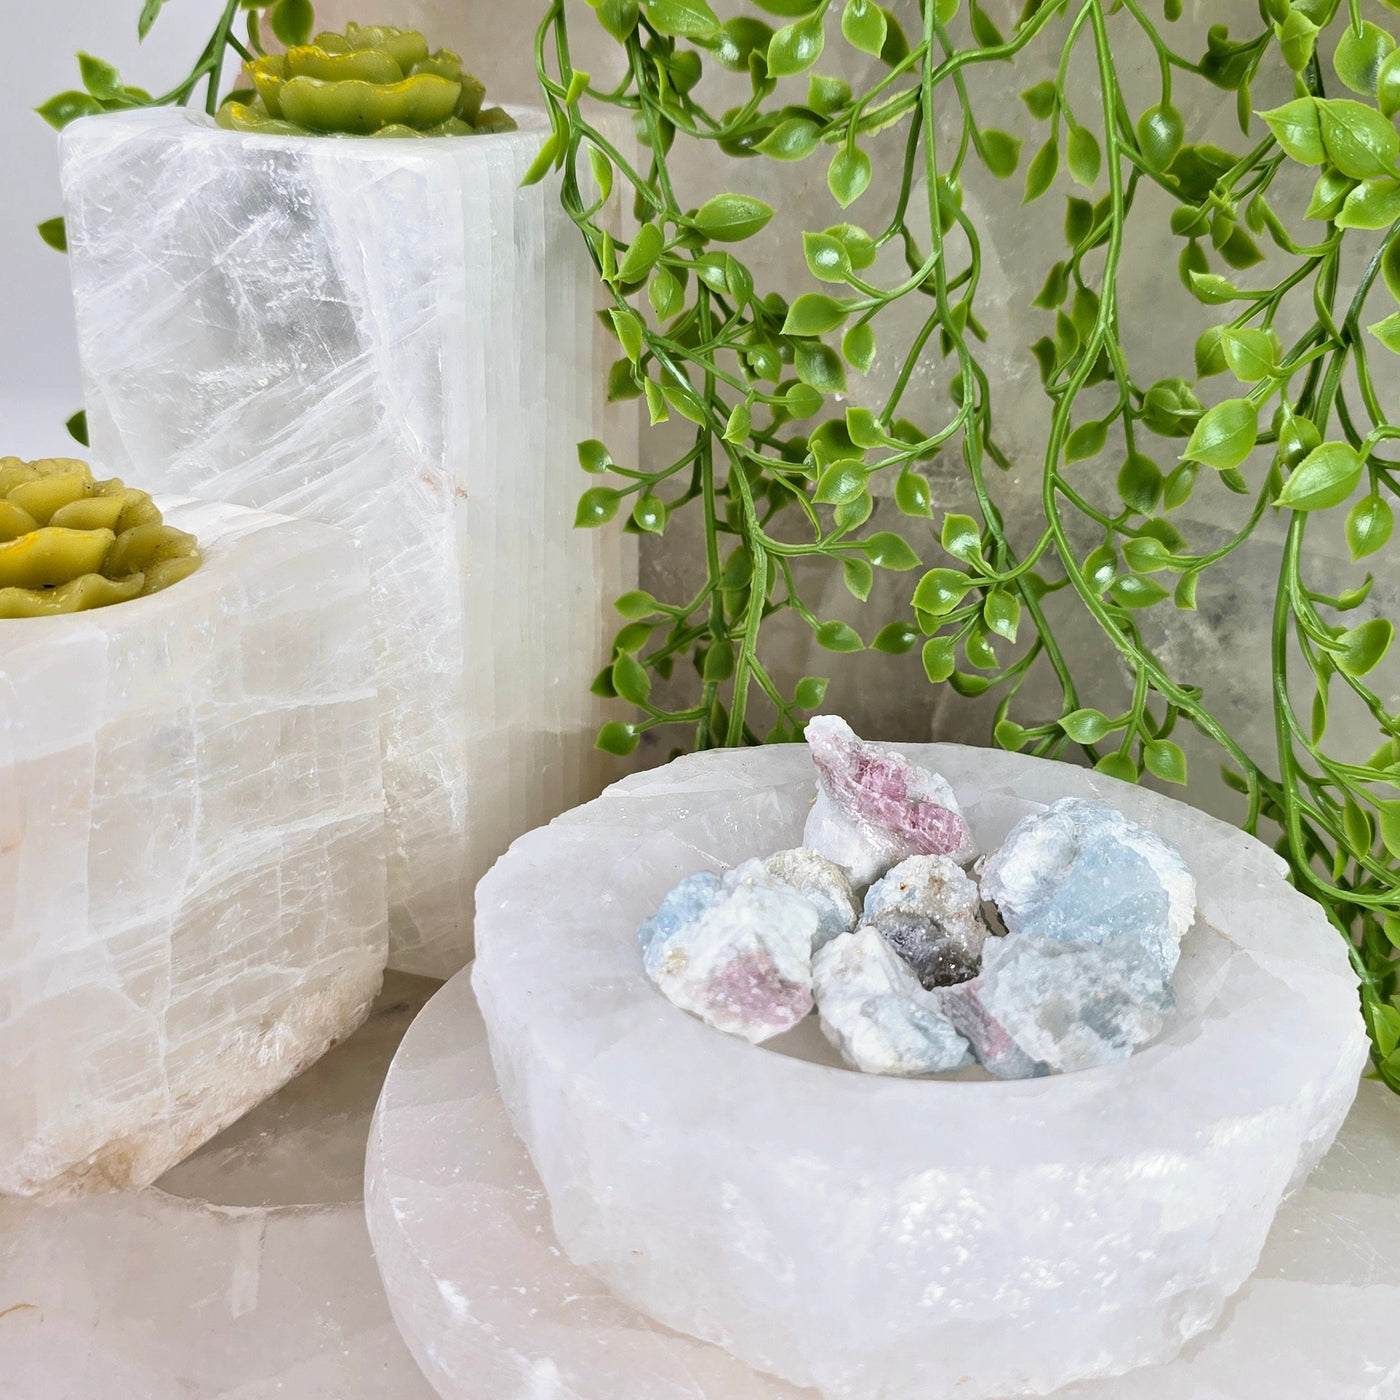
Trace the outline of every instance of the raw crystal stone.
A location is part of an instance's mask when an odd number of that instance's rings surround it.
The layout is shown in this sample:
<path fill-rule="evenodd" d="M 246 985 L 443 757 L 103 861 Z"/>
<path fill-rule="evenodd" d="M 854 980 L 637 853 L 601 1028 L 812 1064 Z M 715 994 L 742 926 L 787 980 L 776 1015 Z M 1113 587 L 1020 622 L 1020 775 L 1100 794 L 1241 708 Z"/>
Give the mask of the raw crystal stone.
<path fill-rule="evenodd" d="M 399 1338 L 383 1294 L 365 1227 L 363 1196 L 365 1142 L 375 1101 L 398 1040 L 436 984 L 391 973 L 368 1021 L 312 1068 L 145 1190 L 48 1204 L 0 1200 L 0 1393 L 8 1400 L 388 1400 L 434 1400 L 435 1394 Z"/>
<path fill-rule="evenodd" d="M 796 889 L 818 908 L 819 922 L 815 943 L 819 947 L 840 934 L 853 930 L 860 918 L 861 907 L 842 868 L 818 853 L 803 846 L 775 853 L 763 862 L 769 875 Z"/>
<path fill-rule="evenodd" d="M 951 1023 L 936 993 L 926 990 L 907 963 L 890 948 L 875 926 L 865 925 L 855 932 L 842 935 L 818 951 L 812 971 L 821 1029 L 852 1066 L 867 1073 L 909 1076 L 958 1069 L 972 1062 L 968 1044 Z"/>
<path fill-rule="evenodd" d="M 343 532 L 226 505 L 163 501 L 171 525 L 199 536 L 206 560 L 196 573 L 158 594 L 71 616 L 0 620 L 0 1168 L 0 1194 L 51 1197 L 142 1186 L 274 1091 L 361 1022 L 380 983 L 386 952 L 383 800 L 365 567 Z"/>
<path fill-rule="evenodd" d="M 913 764 L 902 754 L 859 739 L 845 721 L 836 716 L 816 716 L 807 724 L 806 739 L 818 773 L 818 796 L 805 825 L 804 843 L 843 867 L 854 886 L 865 887 L 902 859 L 918 854 L 943 854 L 961 862 L 970 859 L 976 850 L 951 788 L 939 774 Z"/>
<path fill-rule="evenodd" d="M 791 1028 L 812 1010 L 812 950 L 820 929 L 818 907 L 786 883 L 769 875 L 762 861 L 754 858 L 721 877 L 706 871 L 685 878 L 665 897 L 656 913 L 636 930 L 647 974 L 672 1002 L 719 1029 L 757 1043 Z"/>
<path fill-rule="evenodd" d="M 1367 1050 L 1346 948 L 1316 905 L 1284 882 L 1282 861 L 1257 841 L 1182 804 L 1081 769 L 1014 754 L 937 745 L 906 748 L 909 761 L 948 776 L 980 846 L 994 850 L 1021 817 L 1068 794 L 1109 802 L 1180 849 L 1198 879 L 1200 913 L 1173 979 L 1179 1004 L 1154 1042 L 1120 1064 L 1019 1082 L 955 1082 L 844 1073 L 743 1042 L 674 1012 L 645 977 L 632 932 L 682 873 L 797 844 L 816 774 L 800 747 L 701 753 L 619 783 L 600 799 L 519 840 L 478 889 L 479 953 L 474 975 L 506 1104 L 540 1174 L 560 1247 L 623 1303 L 829 1400 L 891 1400 L 1045 1394 L 1060 1385 L 1166 1361 L 1212 1324 L 1254 1268 L 1275 1211 L 1326 1150 L 1352 1099 Z M 487 1295 L 470 1273 L 438 1271 L 435 1235 L 471 1235 L 491 1210 L 449 1223 L 466 1137 L 457 1132 L 443 1173 L 421 1158 L 424 1186 L 407 1184 L 413 1167 L 386 1170 L 382 1206 L 400 1243 L 386 1245 L 396 1309 L 450 1317 L 450 1298 L 426 1296 L 443 1283 L 462 1301 L 454 1323 L 476 1339 L 483 1320 L 507 1329 L 516 1305 Z M 596 1358 L 535 1288 L 528 1301 L 550 1319 L 549 1338 L 524 1348 L 563 1387 L 580 1347 Z M 420 1112 L 382 1116 L 378 1152 L 397 1139 L 400 1163 L 441 1130 L 433 1094 Z M 511 1394 L 522 1364 L 487 1347 L 505 1381 L 477 1393 Z M 612 1394 L 665 1393 L 653 1380 Z M 428 1345 L 443 1343 L 447 1326 L 430 1326 Z"/>
<path fill-rule="evenodd" d="M 819 1400 L 817 1392 L 750 1369 L 719 1346 L 662 1326 L 609 1291 L 595 1275 L 568 1259 L 552 1226 L 542 1183 L 502 1105 L 468 972 L 446 985 L 411 1027 L 391 1068 L 370 1134 L 365 1202 L 375 1251 L 395 1320 L 441 1400 L 529 1397 L 590 1400 Z M 1280 1208 L 1257 1265 L 1216 1326 L 1193 1337 L 1175 1359 L 1055 1390 L 1057 1400 L 1391 1400 L 1400 1370 L 1400 1151 L 1400 1101 L 1377 1082 L 1365 1082 L 1332 1150 Z M 1086 1312 L 1103 1311 L 1106 1330 L 1130 1324 L 1148 1280 L 1169 1276 L 1149 1253 L 1115 1278 L 1112 1293 L 1086 1279 L 1065 1324 L 1080 1329 Z M 951 1249 L 988 1237 L 992 1222 L 1021 1201 L 1019 1169 L 1002 1177 L 1005 1192 L 979 1231 L 975 1219 L 946 1215 Z M 1029 1085 L 946 1084 L 954 1092 L 1018 1099 L 1076 1085 L 1068 1077 Z M 1189 1213 L 1204 1228 L 1203 1203 L 1182 1199 L 1163 1221 L 1162 1244 L 1172 1250 L 1181 1242 Z M 864 1091 L 937 1090 L 937 1086 L 838 1074 Z M 1247 864 L 1237 896 L 1247 901 L 1263 862 Z M 1174 1155 L 1147 1163 L 1179 1181 L 1183 1163 Z M 921 1400 L 956 1392 L 931 1383 L 906 1389 Z M 910 1192 L 903 1227 L 921 1229 L 919 1206 Z M 1195 1308 L 1180 1319 L 1177 1331 L 1196 1331 L 1203 1321 Z M 975 1200 L 995 1202 L 996 1181 L 988 1179 Z M 791 1301 L 778 1273 L 771 1282 L 774 1299 Z M 897 1203 L 873 1196 L 871 1211 L 893 1211 Z M 168 1400 L 155 1389 L 119 1400 Z M 746 1216 L 735 1219 L 736 1245 L 747 1237 Z M 313 1400 L 361 1400 L 349 1389 Z M 1082 1179 L 1085 1191 L 1106 1184 L 1091 1173 Z M 1062 1250 L 1046 1254 L 1058 1276 Z M 863 1400 L 879 1393 L 872 1385 L 855 1393 Z M 1192 968 L 1191 937 L 1181 977 Z M 862 1233 L 867 1248 L 884 1237 Z M 0 1324 L 25 1324 L 26 1312 Z"/>
<path fill-rule="evenodd" d="M 982 1065 L 1001 1078 L 1022 1078 L 1044 1073 L 1079 1070 L 1122 1061 L 1160 1032 L 1175 1000 L 1156 956 L 1133 939 L 1101 944 L 1036 937 L 1023 933 L 987 941 L 981 971 L 975 980 L 950 990 L 944 1002 L 946 1013 L 969 1039 Z"/>
<path fill-rule="evenodd" d="M 914 856 L 903 861 L 869 889 L 864 900 L 864 921 L 874 926 L 889 946 L 908 963 L 925 987 L 949 985 L 974 977 L 980 965 L 983 943 L 988 931 L 981 913 L 981 898 L 976 884 L 954 861 L 944 856 Z"/>
<path fill-rule="evenodd" d="M 1067 797 L 1019 822 L 999 849 L 986 860 L 982 875 L 982 896 L 994 903 L 1008 932 L 1043 938 L 1106 944 L 1135 939 L 1155 957 L 1167 977 L 1177 962 L 1179 942 L 1194 920 L 1195 880 L 1181 853 L 1157 835 L 1104 803 Z"/>
<path fill-rule="evenodd" d="M 635 461 L 636 404 L 604 412 L 598 387 L 615 352 L 593 317 L 596 278 L 581 239 L 559 204 L 556 178 L 523 190 L 520 181 L 542 143 L 543 117 L 522 112 L 520 133 L 403 142 L 236 133 L 180 108 L 115 113 L 65 129 L 62 146 L 68 235 L 91 443 L 102 469 L 140 484 L 341 524 L 358 538 L 370 566 L 386 792 L 393 966 L 444 977 L 468 960 L 473 884 L 515 836 L 598 791 L 615 768 L 592 744 L 603 711 L 589 684 L 611 654 L 612 598 L 629 587 L 636 566 L 617 531 L 574 529 L 578 440 L 602 437 L 618 461 Z"/>

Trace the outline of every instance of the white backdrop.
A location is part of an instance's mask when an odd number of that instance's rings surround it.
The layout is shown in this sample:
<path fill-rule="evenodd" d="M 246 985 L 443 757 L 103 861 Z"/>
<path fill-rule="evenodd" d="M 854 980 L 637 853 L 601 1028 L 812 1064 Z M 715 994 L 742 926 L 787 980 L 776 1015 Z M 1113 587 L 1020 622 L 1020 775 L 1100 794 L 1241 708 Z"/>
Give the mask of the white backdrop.
<path fill-rule="evenodd" d="M 61 211 L 57 163 L 57 135 L 31 109 L 60 90 L 80 87 L 74 53 L 82 48 L 117 64 L 130 83 L 146 86 L 187 72 L 213 25 L 209 0 L 171 0 L 144 46 L 136 40 L 137 0 L 0 0 L 8 48 L 14 59 L 0 93 L 0 329 L 0 455 L 62 455 L 79 451 L 62 426 L 81 403 L 66 258 L 43 244 L 33 227 Z"/>

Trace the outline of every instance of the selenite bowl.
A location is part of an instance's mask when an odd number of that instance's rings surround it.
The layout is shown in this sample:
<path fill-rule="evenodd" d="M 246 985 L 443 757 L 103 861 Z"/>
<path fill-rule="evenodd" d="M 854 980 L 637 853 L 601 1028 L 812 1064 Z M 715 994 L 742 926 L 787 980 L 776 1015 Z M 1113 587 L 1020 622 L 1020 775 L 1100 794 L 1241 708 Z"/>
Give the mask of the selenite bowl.
<path fill-rule="evenodd" d="M 993 849 L 1019 817 L 1066 794 L 1101 798 L 1178 845 L 1197 877 L 1199 910 L 1175 978 L 1179 1007 L 1158 1039 L 1120 1065 L 1030 1081 L 877 1078 L 750 1044 L 712 1029 L 671 1005 L 645 978 L 634 930 L 682 876 L 798 844 L 815 777 L 805 747 L 702 753 L 620 782 L 598 799 L 518 841 L 478 888 L 475 982 L 505 1103 L 547 1190 L 554 1227 L 568 1256 L 656 1321 L 720 1345 L 750 1365 L 840 1400 L 905 1400 L 1045 1394 L 1068 1382 L 1166 1360 L 1213 1321 L 1253 1269 L 1278 1204 L 1325 1152 L 1352 1101 L 1367 1049 L 1346 949 L 1317 906 L 1284 883 L 1282 861 L 1256 840 L 1181 803 L 1072 766 L 955 745 L 902 745 L 900 750 L 950 779 L 982 850 Z"/>

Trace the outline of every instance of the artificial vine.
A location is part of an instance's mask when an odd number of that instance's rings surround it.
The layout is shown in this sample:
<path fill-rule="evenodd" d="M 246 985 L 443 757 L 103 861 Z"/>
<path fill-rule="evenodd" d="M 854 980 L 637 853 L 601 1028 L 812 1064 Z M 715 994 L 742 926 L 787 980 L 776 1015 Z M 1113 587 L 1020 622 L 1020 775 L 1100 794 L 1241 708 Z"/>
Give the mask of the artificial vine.
<path fill-rule="evenodd" d="M 681 455 L 659 471 L 615 461 L 601 441 L 580 444 L 582 468 L 607 479 L 582 494 L 577 523 L 597 526 L 625 512 L 629 529 L 656 533 L 696 501 L 707 569 L 693 595 L 668 601 L 635 591 L 616 601 L 625 623 L 594 689 L 641 712 L 603 727 L 600 747 L 627 754 L 648 730 L 682 725 L 696 748 L 794 739 L 827 687 L 815 676 L 784 692 L 764 662 L 761 642 L 773 618 L 795 612 L 822 647 L 840 653 L 868 645 L 848 623 L 818 617 L 801 597 L 794 566 L 818 556 L 864 601 L 877 569 L 922 571 L 909 612 L 868 639 L 876 651 L 920 651 L 928 680 L 966 695 L 998 693 L 994 738 L 1001 747 L 1055 757 L 1077 745 L 1101 772 L 1185 782 L 1186 758 L 1171 734 L 1189 723 L 1220 747 L 1249 832 L 1274 828 L 1294 878 L 1348 940 L 1379 1077 L 1400 1092 L 1400 719 L 1369 679 L 1391 645 L 1394 627 L 1368 604 L 1372 574 L 1335 596 L 1308 581 L 1313 517 L 1347 506 L 1345 534 L 1355 562 L 1381 553 L 1390 541 L 1400 462 L 1382 451 L 1400 429 L 1388 420 L 1369 367 L 1378 347 L 1400 353 L 1400 311 L 1367 309 L 1380 287 L 1400 302 L 1400 55 L 1393 34 L 1336 0 L 1263 0 L 1257 31 L 1240 40 L 1217 24 L 1198 58 L 1180 53 L 1136 0 L 1031 0 L 1007 36 L 975 0 L 919 0 L 917 33 L 871 0 L 752 0 L 723 23 L 705 0 L 589 0 L 593 16 L 622 48 L 626 76 L 606 90 L 573 65 L 565 0 L 553 0 L 536 35 L 537 68 L 554 129 L 531 176 L 562 169 L 562 195 L 605 285 L 622 354 L 609 375 L 609 397 L 644 396 L 653 425 L 675 415 L 695 426 Z M 1022 142 L 979 118 L 1005 99 L 1010 64 L 1038 39 L 1060 47 L 1056 75 L 1021 94 L 1042 135 L 1024 173 L 1026 201 L 1043 198 L 1064 166 L 1082 191 L 1067 198 L 1064 247 L 1035 300 L 1050 324 L 1032 353 L 1052 412 L 1041 465 L 1041 517 L 1029 548 L 1014 548 L 997 502 L 1007 458 L 993 429 L 998 386 L 979 354 L 983 248 L 962 196 L 965 183 L 1014 175 Z M 1191 609 L 1217 566 L 1276 511 L 1286 519 L 1270 638 L 1276 753 L 1247 753 L 1194 685 L 1174 674 L 1144 638 L 1142 620 L 1152 607 Z M 708 143 L 736 158 L 826 161 L 828 188 L 849 219 L 875 177 L 867 138 L 897 125 L 905 134 L 894 216 L 875 229 L 850 221 L 803 233 L 802 257 L 817 286 L 790 302 L 759 287 L 735 248 L 767 226 L 774 210 L 752 194 L 721 191 L 693 208 L 676 198 L 675 143 Z M 1196 347 L 1195 374 L 1143 384 L 1134 377 L 1120 334 L 1119 271 L 1149 187 L 1170 197 L 1185 294 L 1222 311 Z M 943 513 L 935 540 L 946 560 L 923 561 L 900 533 L 866 533 L 876 481 L 907 517 L 936 519 L 921 461 L 957 451 L 979 514 Z M 1133 683 L 1128 709 L 1109 715 L 1085 702 L 1096 678 L 1057 639 L 1043 604 L 1061 590 L 1090 615 Z M 917 303 L 921 322 L 882 406 L 831 412 L 834 397 L 875 362 L 883 312 Z M 1199 80 L 1236 94 L 1243 151 L 1187 140 L 1172 83 Z M 1200 488 L 1214 492 L 1222 520 L 1238 498 L 1238 525 L 1223 547 L 1195 553 L 1170 514 Z M 1378 747 L 1362 762 L 1328 746 L 1328 707 L 1343 695 L 1374 721 Z M 943 422 L 916 424 L 903 403 L 916 367 L 947 364 L 952 404 Z M 881 76 L 863 93 L 816 70 L 828 43 L 843 42 L 884 62 Z M 1145 38 L 1156 56 L 1160 83 L 1145 108 L 1120 85 L 1119 54 Z M 716 116 L 701 103 L 706 63 L 748 76 L 748 99 Z M 1294 100 L 1255 114 L 1250 90 L 1259 74 L 1294 74 Z M 613 108 L 633 118 L 644 155 L 635 163 L 598 114 Z M 1294 163 L 1317 168 L 1311 202 L 1296 209 L 1281 175 Z M 1266 238 L 1288 269 L 1272 286 L 1248 285 Z M 669 709 L 653 698 L 653 678 L 675 682 L 694 667 L 690 699 Z M 1026 679 L 1050 675 L 1058 704 L 1035 708 Z M 1066 81 L 1078 47 L 1093 58 L 1094 84 Z M 734 183 L 762 188 L 735 159 Z M 1228 371 L 1238 390 L 1203 383 Z M 619 234 L 629 202 L 637 227 Z"/>

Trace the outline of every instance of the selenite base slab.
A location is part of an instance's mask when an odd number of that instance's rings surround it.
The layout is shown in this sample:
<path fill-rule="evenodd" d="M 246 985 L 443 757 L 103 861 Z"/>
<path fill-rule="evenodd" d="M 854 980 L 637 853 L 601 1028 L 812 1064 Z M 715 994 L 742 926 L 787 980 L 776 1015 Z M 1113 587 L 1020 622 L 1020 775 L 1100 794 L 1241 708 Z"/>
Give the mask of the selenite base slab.
<path fill-rule="evenodd" d="M 220 504 L 161 500 L 168 521 L 199 536 L 205 561 L 194 574 L 164 592 L 72 616 L 0 621 L 0 1194 L 47 1198 L 144 1186 L 292 1078 L 362 1022 L 380 985 L 387 949 L 383 805 L 367 577 L 348 536 L 327 526 Z"/>
<path fill-rule="evenodd" d="M 568 1255 L 646 1313 L 833 1400 L 922 1400 L 931 1388 L 968 1398 L 1033 1394 L 1167 1360 L 1213 1323 L 1254 1268 L 1279 1201 L 1315 1166 L 1343 1120 L 1368 1052 L 1347 952 L 1318 907 L 1285 884 L 1281 860 L 1256 840 L 1178 802 L 1070 765 L 956 745 L 904 746 L 904 753 L 948 778 L 981 849 L 994 850 L 1019 818 L 1064 795 L 1099 797 L 1178 846 L 1197 879 L 1198 915 L 1174 978 L 1177 1006 L 1157 1038 L 1123 1063 L 1042 1079 L 1000 1083 L 879 1078 L 802 1062 L 714 1031 L 656 994 L 638 957 L 634 930 L 682 875 L 796 844 L 812 799 L 815 769 L 803 746 L 696 754 L 614 785 L 604 796 L 518 841 L 478 888 L 474 977 L 505 1102 L 547 1189 L 554 1226 Z"/>
<path fill-rule="evenodd" d="M 401 1341 L 389 1314 L 366 1236 L 362 1200 L 364 1142 L 374 1101 L 401 1033 L 438 983 L 391 974 L 367 1024 L 310 1070 L 145 1191 L 41 1207 L 19 1202 L 0 1203 L 0 1398 L 18 1400 L 433 1400 L 433 1393 Z"/>
<path fill-rule="evenodd" d="M 189 111 L 160 108 L 71 124 L 61 139 L 71 262 L 91 445 L 104 470 L 147 486 L 340 524 L 360 539 L 371 571 L 388 825 L 391 967 L 447 977 L 471 957 L 471 889 L 514 837 L 596 793 L 618 770 L 592 743 L 605 706 L 589 689 L 620 623 L 610 601 L 634 584 L 636 547 L 616 529 L 574 530 L 575 503 L 588 481 L 577 468 L 577 441 L 603 437 L 621 462 L 636 460 L 637 404 L 603 409 L 602 385 L 617 348 L 593 317 L 597 280 L 552 179 L 525 190 L 519 184 L 543 141 L 544 116 L 521 110 L 519 133 L 414 141 L 288 137 L 224 131 Z"/>
<path fill-rule="evenodd" d="M 468 973 L 462 973 L 436 995 L 405 1037 L 387 1079 L 370 1134 L 367 1170 L 368 1226 L 393 1313 L 409 1348 L 443 1400 L 624 1400 L 818 1400 L 818 1394 L 748 1369 L 718 1347 L 667 1329 L 616 1299 L 594 1276 L 568 1262 L 554 1234 L 541 1182 L 504 1111 Z M 1400 1101 L 1376 1082 L 1364 1082 L 1348 1119 L 1321 1165 L 1279 1211 L 1258 1266 L 1214 1329 L 1189 1342 L 1175 1361 L 1054 1391 L 1055 1400 L 1396 1400 L 1400 1387 Z M 946 1393 L 930 1390 L 927 1400 L 950 1400 Z"/>

